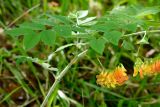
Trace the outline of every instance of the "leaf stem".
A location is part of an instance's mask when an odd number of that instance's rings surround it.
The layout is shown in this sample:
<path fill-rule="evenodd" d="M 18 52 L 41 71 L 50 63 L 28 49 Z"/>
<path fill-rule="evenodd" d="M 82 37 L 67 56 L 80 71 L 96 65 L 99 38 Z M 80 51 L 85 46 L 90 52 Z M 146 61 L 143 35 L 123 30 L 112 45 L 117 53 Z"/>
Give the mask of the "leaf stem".
<path fill-rule="evenodd" d="M 46 104 L 51 95 L 55 89 L 58 84 L 64 76 L 68 71 L 71 66 L 82 56 L 85 54 L 86 54 L 87 50 L 86 50 L 82 52 L 73 58 L 71 61 L 61 72 L 55 79 L 55 81 L 49 90 L 46 97 L 45 98 L 40 107 L 45 107 Z"/>
<path fill-rule="evenodd" d="M 142 31 L 134 33 L 124 35 L 123 37 L 127 37 L 136 35 L 145 34 L 146 32 L 149 33 L 160 33 L 160 30 L 152 30 L 148 31 Z"/>

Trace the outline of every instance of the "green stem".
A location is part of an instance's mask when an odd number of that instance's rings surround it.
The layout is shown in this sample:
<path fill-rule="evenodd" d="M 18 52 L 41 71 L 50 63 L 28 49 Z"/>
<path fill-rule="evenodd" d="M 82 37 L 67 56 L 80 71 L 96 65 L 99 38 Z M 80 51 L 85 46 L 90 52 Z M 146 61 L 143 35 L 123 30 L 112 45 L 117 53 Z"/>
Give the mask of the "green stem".
<path fill-rule="evenodd" d="M 71 66 L 82 56 L 85 54 L 86 54 L 87 50 L 86 50 L 82 52 L 73 58 L 71 61 L 61 72 L 55 79 L 55 81 L 49 90 L 47 95 L 42 103 L 40 107 L 45 107 L 46 104 L 51 95 L 55 89 L 58 84 L 64 76 L 68 71 Z"/>
<path fill-rule="evenodd" d="M 142 31 L 134 33 L 124 35 L 123 37 L 127 37 L 136 35 L 145 34 L 146 32 L 149 33 L 159 33 L 160 31 L 160 30 L 151 30 L 149 31 Z"/>

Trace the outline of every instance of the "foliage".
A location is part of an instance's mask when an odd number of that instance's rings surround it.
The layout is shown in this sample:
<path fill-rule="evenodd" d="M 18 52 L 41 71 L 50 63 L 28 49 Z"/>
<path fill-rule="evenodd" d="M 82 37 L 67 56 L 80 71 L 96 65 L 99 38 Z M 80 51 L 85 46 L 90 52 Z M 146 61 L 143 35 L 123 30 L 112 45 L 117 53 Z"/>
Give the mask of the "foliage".
<path fill-rule="evenodd" d="M 86 106 L 88 107 L 93 106 L 91 107 L 101 106 L 99 107 L 116 106 L 120 107 L 127 106 L 141 106 L 146 105 L 150 106 L 153 102 L 155 106 L 159 105 L 159 100 L 157 83 L 159 82 L 159 75 L 157 75 L 159 71 L 159 60 L 158 53 L 160 52 L 159 23 L 159 17 L 160 7 L 152 5 L 155 4 L 149 0 L 146 2 L 148 6 L 139 5 L 138 0 L 125 1 L 121 0 L 117 2 L 111 1 L 113 9 L 111 9 L 105 13 L 106 10 L 102 8 L 105 3 L 101 1 L 97 2 L 90 0 L 90 2 L 78 0 L 73 1 L 61 0 L 58 2 L 48 2 L 45 0 L 43 2 L 43 14 L 32 14 L 32 16 L 38 16 L 26 21 L 24 21 L 14 27 L 5 27 L 5 35 L 11 35 L 7 37 L 9 42 L 13 48 L 9 49 L 5 48 L 0 48 L 0 65 L 1 63 L 0 75 L 3 74 L 0 82 L 8 84 L 10 85 L 4 85 L 0 88 L 1 98 L 0 104 L 14 104 L 16 107 L 18 104 L 14 98 L 17 98 L 16 95 L 21 96 L 23 100 L 21 106 L 34 106 L 34 104 L 38 106 L 44 107 L 46 101 L 48 106 L 63 106 L 65 107 L 74 105 L 78 107 Z M 92 7 L 88 10 L 73 11 L 72 6 L 73 8 L 75 4 L 82 9 L 87 9 L 87 3 L 96 5 L 97 10 L 92 10 Z M 99 87 L 96 83 L 96 75 L 99 74 L 97 77 L 97 83 L 103 86 L 113 87 L 118 86 L 113 89 L 111 89 L 104 87 Z M 61 3 L 60 7 L 49 7 L 50 3 Z M 6 82 L 4 79 L 6 74 L 14 78 Z M 151 72 L 145 71 L 149 69 L 156 71 L 156 75 L 150 75 Z M 101 16 L 93 14 L 93 11 L 102 12 Z M 140 78 L 136 73 L 142 73 L 143 70 L 144 78 Z M 24 4 L 19 0 L 14 3 Z M 61 15 L 51 12 L 52 9 Z M 131 4 L 132 5 L 123 5 L 126 3 Z M 71 9 L 73 12 L 68 13 Z M 122 69 L 119 65 L 124 66 Z M 22 93 L 22 95 L 18 95 L 18 93 Z M 3 17 L 2 23 L 5 19 Z M 0 4 L 1 7 L 4 4 Z"/>

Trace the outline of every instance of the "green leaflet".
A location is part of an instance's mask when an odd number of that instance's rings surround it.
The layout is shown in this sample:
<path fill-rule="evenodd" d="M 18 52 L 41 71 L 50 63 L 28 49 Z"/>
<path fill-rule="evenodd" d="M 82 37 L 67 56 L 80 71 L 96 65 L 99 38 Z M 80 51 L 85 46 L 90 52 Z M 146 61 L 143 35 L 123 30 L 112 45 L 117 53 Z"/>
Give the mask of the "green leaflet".
<path fill-rule="evenodd" d="M 110 32 L 106 32 L 104 33 L 104 37 L 106 40 L 114 45 L 118 46 L 118 43 L 121 37 L 122 33 L 118 31 L 112 31 Z"/>
<path fill-rule="evenodd" d="M 99 39 L 93 38 L 89 43 L 90 47 L 95 51 L 100 54 L 102 54 L 104 50 L 106 41 L 104 39 L 100 38 Z"/>
<path fill-rule="evenodd" d="M 14 37 L 15 36 L 19 36 L 29 34 L 31 32 L 33 32 L 33 30 L 25 28 L 14 28 L 10 30 L 6 30 L 5 33 L 10 35 Z"/>
<path fill-rule="evenodd" d="M 25 22 L 19 25 L 21 27 L 19 28 L 24 28 L 34 30 L 44 30 L 45 28 L 45 26 L 39 23 L 31 22 Z"/>
<path fill-rule="evenodd" d="M 55 43 L 56 38 L 56 34 L 55 31 L 51 30 L 45 30 L 41 32 L 40 31 L 40 36 L 42 41 L 47 45 L 53 46 Z"/>
<path fill-rule="evenodd" d="M 58 36 L 66 37 L 71 36 L 71 26 L 67 25 L 56 25 L 54 28 Z"/>
<path fill-rule="evenodd" d="M 24 35 L 24 40 L 23 41 L 25 49 L 28 49 L 26 50 L 33 48 L 37 43 L 38 45 L 39 40 L 40 42 L 40 36 L 35 32 L 33 31 L 31 32 L 26 35 Z"/>

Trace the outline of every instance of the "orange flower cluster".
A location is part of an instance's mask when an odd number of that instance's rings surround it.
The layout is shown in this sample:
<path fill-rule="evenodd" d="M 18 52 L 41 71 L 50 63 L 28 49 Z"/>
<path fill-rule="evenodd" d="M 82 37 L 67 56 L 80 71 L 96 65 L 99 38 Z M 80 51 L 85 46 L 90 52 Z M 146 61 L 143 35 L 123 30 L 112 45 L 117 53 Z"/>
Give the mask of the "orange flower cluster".
<path fill-rule="evenodd" d="M 146 75 L 150 76 L 148 75 L 154 75 L 158 73 L 160 73 L 160 60 L 154 60 L 156 61 L 146 62 L 145 62 L 139 65 L 138 64 L 136 65 L 135 63 L 134 72 L 133 76 L 135 76 L 133 77 L 137 76 L 138 72 L 139 72 L 141 78 L 142 78 Z"/>
<path fill-rule="evenodd" d="M 102 72 L 98 75 L 96 76 L 97 80 L 97 84 L 98 84 L 104 87 L 109 87 L 107 88 L 113 87 L 114 88 L 117 84 L 118 86 L 124 84 L 125 81 L 128 80 L 128 77 L 126 73 L 125 74 L 126 70 L 123 66 L 121 67 L 114 68 L 116 69 L 112 72 Z"/>
<path fill-rule="evenodd" d="M 120 85 L 124 84 L 124 82 L 128 80 L 128 77 L 126 73 L 126 69 L 122 66 L 120 66 L 116 67 L 113 71 L 114 72 L 102 72 L 98 75 L 96 76 L 97 80 L 96 83 L 104 87 L 113 88 Z M 156 59 L 143 62 L 140 58 L 138 58 L 135 63 L 133 77 L 137 76 L 139 73 L 140 77 L 140 78 L 144 78 L 144 76 L 156 75 L 156 74 L 160 73 L 160 59 Z"/>

